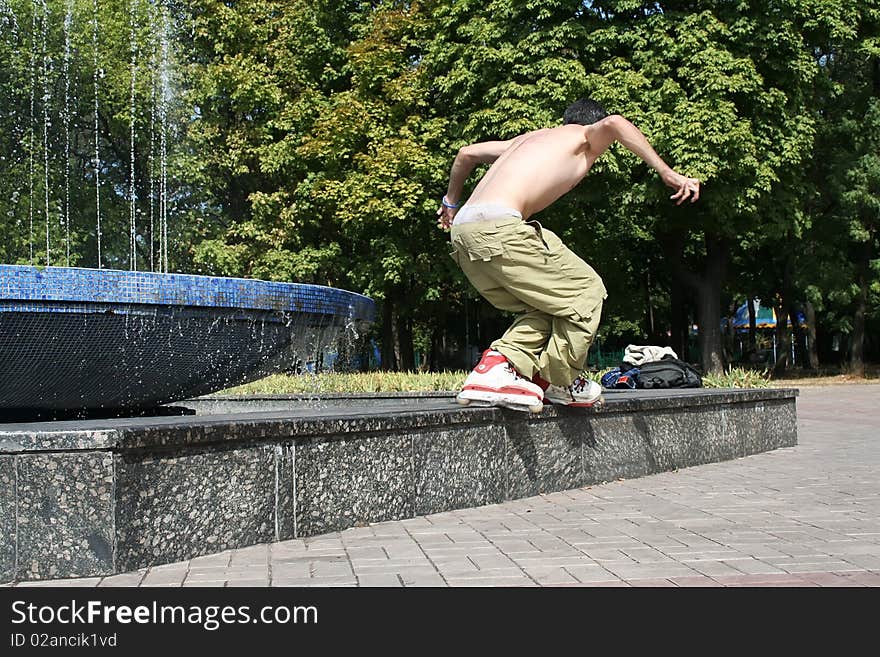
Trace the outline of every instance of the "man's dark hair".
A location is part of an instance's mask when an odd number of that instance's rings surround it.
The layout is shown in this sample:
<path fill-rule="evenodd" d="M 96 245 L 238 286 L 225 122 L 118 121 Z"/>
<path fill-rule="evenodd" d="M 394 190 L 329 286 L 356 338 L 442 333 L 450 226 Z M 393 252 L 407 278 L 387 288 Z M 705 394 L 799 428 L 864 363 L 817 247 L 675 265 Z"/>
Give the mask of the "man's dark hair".
<path fill-rule="evenodd" d="M 590 125 L 606 117 L 607 113 L 603 106 L 593 99 L 588 98 L 577 100 L 566 109 L 563 116 L 563 124 L 571 124 Z"/>

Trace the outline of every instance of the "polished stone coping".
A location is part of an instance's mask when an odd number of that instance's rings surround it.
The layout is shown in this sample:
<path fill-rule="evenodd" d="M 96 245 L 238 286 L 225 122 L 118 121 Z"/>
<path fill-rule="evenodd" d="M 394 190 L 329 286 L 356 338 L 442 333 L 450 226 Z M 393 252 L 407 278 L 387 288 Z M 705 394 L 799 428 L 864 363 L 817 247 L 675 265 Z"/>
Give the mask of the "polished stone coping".
<path fill-rule="evenodd" d="M 605 405 L 592 408 L 570 408 L 548 404 L 540 414 L 527 414 L 507 409 L 462 407 L 455 402 L 453 392 L 425 393 L 369 393 L 304 395 L 208 396 L 174 404 L 184 415 L 9 423 L 0 423 L 0 454 L 107 449 L 131 449 L 268 440 L 282 434 L 292 438 L 324 435 L 404 430 L 435 426 L 498 422 L 519 418 L 532 420 L 586 416 L 603 416 L 616 413 L 638 414 L 644 412 L 793 399 L 798 395 L 797 389 L 681 389 L 662 390 L 605 391 Z"/>

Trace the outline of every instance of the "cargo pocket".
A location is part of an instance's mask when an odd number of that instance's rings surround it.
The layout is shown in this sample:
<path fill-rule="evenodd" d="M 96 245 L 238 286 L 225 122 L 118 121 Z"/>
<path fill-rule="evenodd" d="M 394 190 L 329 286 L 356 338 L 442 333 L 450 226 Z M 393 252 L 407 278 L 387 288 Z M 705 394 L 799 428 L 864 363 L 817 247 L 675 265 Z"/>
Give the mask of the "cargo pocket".
<path fill-rule="evenodd" d="M 550 248 L 547 242 L 544 238 L 543 229 L 542 225 L 536 220 L 531 220 L 523 223 L 527 236 L 535 238 L 543 245 L 545 251 L 549 252 Z"/>
<path fill-rule="evenodd" d="M 569 315 L 576 321 L 586 324 L 590 324 L 597 313 L 601 314 L 602 300 L 597 301 L 594 299 L 587 298 L 579 300 L 568 309 Z"/>
<path fill-rule="evenodd" d="M 465 248 L 470 261 L 482 261 L 486 262 L 491 261 L 492 258 L 502 255 L 504 251 L 502 244 L 481 244 L 479 245 L 471 245 Z"/>

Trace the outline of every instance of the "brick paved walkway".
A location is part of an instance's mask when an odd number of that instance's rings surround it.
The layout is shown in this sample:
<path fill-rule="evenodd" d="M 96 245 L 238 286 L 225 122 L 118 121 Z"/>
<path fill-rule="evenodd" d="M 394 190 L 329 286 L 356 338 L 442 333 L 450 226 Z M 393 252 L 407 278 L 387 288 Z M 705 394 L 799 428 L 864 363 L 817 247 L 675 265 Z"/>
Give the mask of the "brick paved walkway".
<path fill-rule="evenodd" d="M 569 586 L 880 586 L 880 384 L 803 388 L 798 400 L 799 446 L 730 461 L 476 508 L 372 525 L 317 537 L 249 547 L 109 577 L 22 583 L 18 586 Z"/>

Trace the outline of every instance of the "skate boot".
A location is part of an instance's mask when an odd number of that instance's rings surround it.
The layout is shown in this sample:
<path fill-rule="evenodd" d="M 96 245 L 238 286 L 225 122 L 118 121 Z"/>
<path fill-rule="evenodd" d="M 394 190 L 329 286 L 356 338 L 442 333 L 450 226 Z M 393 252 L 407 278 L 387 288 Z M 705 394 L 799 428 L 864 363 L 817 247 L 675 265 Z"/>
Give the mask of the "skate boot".
<path fill-rule="evenodd" d="M 590 407 L 603 404 L 604 400 L 602 393 L 602 387 L 597 383 L 582 376 L 578 376 L 570 386 L 565 387 L 552 385 L 537 376 L 538 382 L 544 390 L 544 399 L 555 404 L 566 405 L 576 407 Z"/>
<path fill-rule="evenodd" d="M 480 361 L 465 381 L 461 391 L 456 397 L 458 404 L 481 406 L 502 406 L 516 410 L 537 413 L 543 409 L 543 391 L 539 386 L 520 376 L 504 355 L 488 348 L 483 354 Z"/>

